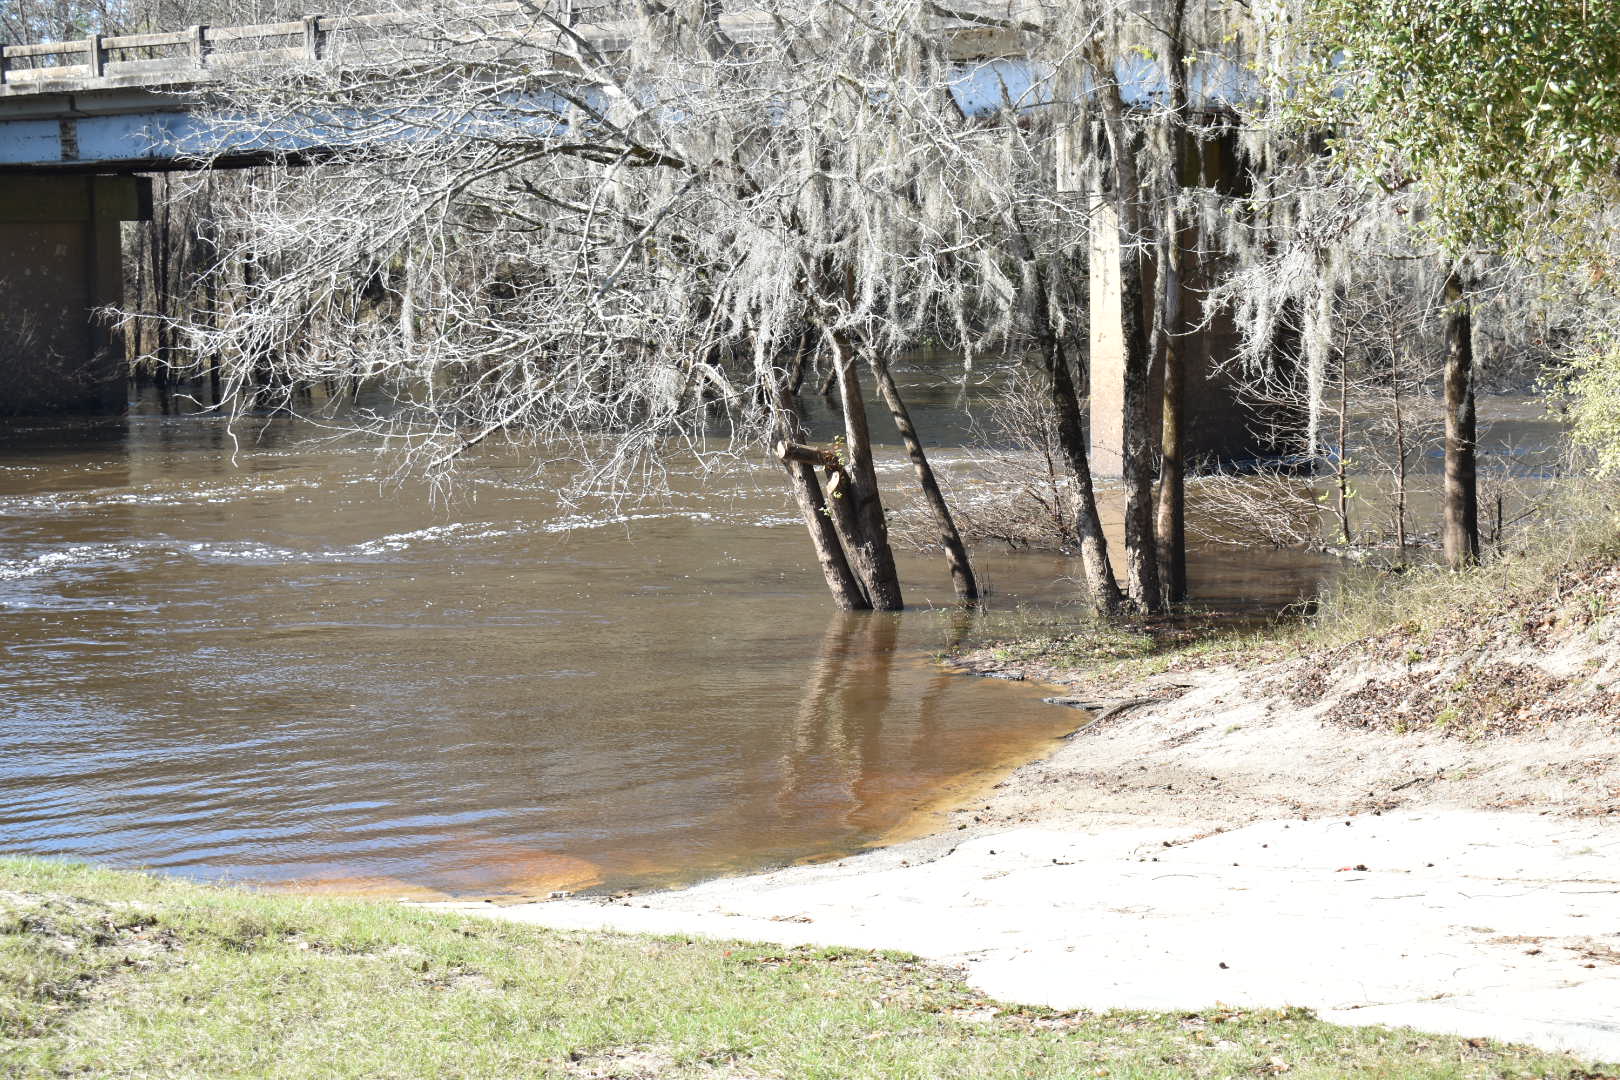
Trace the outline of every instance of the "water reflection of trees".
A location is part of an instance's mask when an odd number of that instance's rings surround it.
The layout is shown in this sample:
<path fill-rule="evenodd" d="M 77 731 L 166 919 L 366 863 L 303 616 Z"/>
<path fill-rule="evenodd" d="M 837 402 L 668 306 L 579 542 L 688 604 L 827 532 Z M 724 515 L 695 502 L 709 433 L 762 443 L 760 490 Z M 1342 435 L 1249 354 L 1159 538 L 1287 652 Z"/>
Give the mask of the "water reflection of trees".
<path fill-rule="evenodd" d="M 900 615 L 839 612 L 829 620 L 805 680 L 805 690 L 782 752 L 776 808 L 784 816 L 806 815 L 848 828 L 867 828 L 876 824 L 883 804 L 927 778 L 952 773 L 947 702 L 958 677 L 941 668 L 917 666 L 897 656 Z"/>
<path fill-rule="evenodd" d="M 841 805 L 852 811 L 859 805 L 861 778 L 880 761 L 882 724 L 891 701 L 892 666 L 899 621 L 895 615 L 838 612 L 829 620 L 805 684 L 806 689 L 783 752 L 778 804 L 784 815 Z"/>

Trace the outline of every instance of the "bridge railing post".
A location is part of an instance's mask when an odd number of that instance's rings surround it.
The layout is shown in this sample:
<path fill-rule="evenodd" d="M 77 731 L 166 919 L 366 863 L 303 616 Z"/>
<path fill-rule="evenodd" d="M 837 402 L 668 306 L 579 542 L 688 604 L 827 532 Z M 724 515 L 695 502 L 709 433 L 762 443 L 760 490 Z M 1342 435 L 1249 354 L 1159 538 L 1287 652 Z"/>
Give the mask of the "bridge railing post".
<path fill-rule="evenodd" d="M 207 66 L 208 46 L 206 25 L 193 25 L 189 29 L 192 58 L 197 67 L 203 67 Z"/>
<path fill-rule="evenodd" d="M 312 63 L 317 62 L 321 59 L 323 51 L 323 32 L 320 27 L 321 16 L 317 15 L 303 16 L 304 59 Z"/>
<path fill-rule="evenodd" d="M 99 78 L 104 77 L 106 54 L 103 47 L 102 34 L 91 34 L 86 40 L 87 59 L 86 64 L 90 78 Z"/>
<path fill-rule="evenodd" d="M 7 74 L 9 67 L 9 59 L 6 53 L 6 46 L 0 42 L 0 85 L 4 85 L 7 81 Z"/>

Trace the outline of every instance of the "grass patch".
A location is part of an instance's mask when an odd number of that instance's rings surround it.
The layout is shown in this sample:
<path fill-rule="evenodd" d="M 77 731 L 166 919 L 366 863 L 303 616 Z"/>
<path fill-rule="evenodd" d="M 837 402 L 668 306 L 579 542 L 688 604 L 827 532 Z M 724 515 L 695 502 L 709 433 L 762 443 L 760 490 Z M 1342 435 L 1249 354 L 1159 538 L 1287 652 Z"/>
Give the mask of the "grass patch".
<path fill-rule="evenodd" d="M 1571 1058 L 1471 1040 L 1324 1024 L 1300 1010 L 1082 1014 L 1002 1007 L 979 998 L 945 972 L 901 955 L 557 932 L 382 903 L 261 894 L 36 860 L 0 859 L 0 1072 L 9 1077 L 487 1077 L 630 1078 L 1221 1077 L 1581 1077 L 1595 1075 Z"/>
<path fill-rule="evenodd" d="M 1411 636 L 1417 649 L 1423 639 L 1455 630 L 1461 624 L 1494 623 L 1505 629 L 1526 614 L 1522 609 L 1541 606 L 1548 598 L 1568 591 L 1570 579 L 1620 562 L 1620 524 L 1602 499 L 1593 498 L 1585 507 L 1571 503 L 1529 532 L 1520 544 L 1462 573 L 1436 566 L 1415 567 L 1399 574 L 1362 570 L 1343 575 L 1319 597 L 1317 613 L 1300 624 L 1295 634 L 1310 646 L 1337 645 L 1399 629 Z M 1596 592 L 1582 597 L 1593 620 L 1607 614 L 1611 597 Z"/>

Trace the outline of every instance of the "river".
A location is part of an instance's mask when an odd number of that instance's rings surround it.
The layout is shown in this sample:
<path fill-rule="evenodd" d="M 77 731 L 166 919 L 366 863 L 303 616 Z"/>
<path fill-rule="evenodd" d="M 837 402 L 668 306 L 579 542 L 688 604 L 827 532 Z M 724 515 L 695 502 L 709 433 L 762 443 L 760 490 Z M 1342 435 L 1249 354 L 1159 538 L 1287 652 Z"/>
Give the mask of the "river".
<path fill-rule="evenodd" d="M 14 421 L 0 433 L 0 849 L 264 885 L 401 896 L 531 896 L 555 889 L 643 887 L 846 853 L 927 824 L 930 810 L 965 797 L 1076 726 L 1080 714 L 1042 703 L 1042 688 L 952 675 L 933 662 L 952 625 L 948 579 L 938 558 L 901 556 L 911 610 L 900 616 L 841 617 L 833 611 L 777 472 L 763 460 L 738 459 L 706 474 L 676 461 L 668 495 L 654 505 L 563 507 L 531 454 L 507 450 L 470 461 L 447 502 L 416 482 L 393 483 L 394 463 L 371 445 L 283 417 L 236 422 L 205 414 L 163 414 L 148 400 L 118 422 Z M 1278 604 L 1311 591 L 1323 563 L 1300 555 L 1213 548 L 1194 555 L 1193 592 L 1204 602 Z M 1076 601 L 1075 564 L 1059 556 L 980 550 L 975 557 L 995 609 L 1059 610 Z M 918 423 L 947 467 L 962 457 L 961 389 L 927 374 L 910 376 Z M 905 475 L 897 449 L 884 448 L 884 470 Z"/>

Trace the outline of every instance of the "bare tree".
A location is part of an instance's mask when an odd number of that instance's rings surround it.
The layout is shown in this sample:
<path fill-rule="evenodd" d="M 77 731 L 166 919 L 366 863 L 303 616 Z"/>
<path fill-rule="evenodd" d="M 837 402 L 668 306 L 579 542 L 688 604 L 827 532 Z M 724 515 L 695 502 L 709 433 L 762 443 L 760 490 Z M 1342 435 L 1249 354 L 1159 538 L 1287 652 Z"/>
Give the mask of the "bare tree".
<path fill-rule="evenodd" d="M 840 603 L 889 609 L 902 604 L 866 422 L 867 379 L 895 418 L 937 518 L 959 594 L 976 592 L 966 555 L 887 366 L 892 355 L 923 339 L 975 353 L 1010 343 L 1020 332 L 1020 282 L 1003 269 L 1010 246 L 1009 208 L 1026 202 L 1032 178 L 1052 172 L 1049 152 L 1015 123 L 1032 95 L 991 64 L 955 56 L 949 31 L 962 20 L 913 3 L 884 3 L 853 12 L 833 2 L 807 2 L 722 17 L 712 6 L 480 12 L 449 7 L 407 12 L 352 62 L 244 70 L 217 97 L 215 145 L 270 138 L 296 158 L 304 147 L 322 147 L 322 159 L 272 171 L 251 205 L 240 205 L 219 265 L 251 267 L 239 304 L 192 320 L 186 329 L 197 352 L 223 358 L 226 400 L 262 396 L 266 364 L 281 388 L 362 376 L 390 395 L 366 420 L 433 473 L 489 438 L 528 437 L 577 462 L 581 489 L 625 491 L 655 476 L 663 453 L 764 440 L 777 447 Z M 791 399 L 807 328 L 836 385 L 846 430 L 837 446 L 804 446 Z M 987 84 L 998 88 L 992 102 L 969 103 Z M 410 315 L 382 318 L 385 302 Z"/>
<path fill-rule="evenodd" d="M 974 434 L 967 449 L 967 460 L 958 470 L 963 479 L 956 515 L 963 536 L 973 544 L 998 543 L 1011 548 L 1079 553 L 1081 549 L 1077 486 L 1068 465 L 1067 452 L 1044 372 L 1020 363 L 974 420 Z M 900 507 L 895 516 L 896 533 L 903 542 L 923 549 L 940 544 L 928 508 L 914 500 Z"/>

